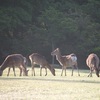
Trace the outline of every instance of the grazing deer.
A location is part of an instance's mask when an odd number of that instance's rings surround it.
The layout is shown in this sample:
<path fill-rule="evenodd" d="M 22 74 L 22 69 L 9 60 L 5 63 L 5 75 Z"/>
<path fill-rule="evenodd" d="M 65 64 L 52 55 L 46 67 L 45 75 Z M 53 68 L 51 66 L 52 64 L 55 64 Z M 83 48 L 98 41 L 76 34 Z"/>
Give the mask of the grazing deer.
<path fill-rule="evenodd" d="M 42 68 L 45 68 L 46 73 L 45 76 L 47 75 L 47 67 L 55 77 L 55 70 L 47 61 L 44 56 L 41 55 L 37 53 L 34 53 L 30 55 L 29 58 L 31 62 L 32 70 L 32 75 L 33 77 L 33 73 L 34 71 L 34 75 L 35 77 L 35 73 L 34 66 L 35 64 L 40 65 L 40 77 L 42 74 Z"/>
<path fill-rule="evenodd" d="M 99 69 L 100 71 L 99 62 L 99 58 L 96 54 L 92 53 L 87 57 L 86 62 L 87 66 L 90 68 L 90 72 L 88 76 L 89 78 L 89 76 L 92 77 L 92 72 L 95 70 L 97 76 L 99 77 Z"/>
<path fill-rule="evenodd" d="M 7 76 L 9 76 L 10 70 L 12 68 L 13 68 L 14 74 L 14 76 L 16 76 L 15 71 L 15 67 L 18 67 L 20 70 L 20 77 L 22 75 L 22 71 L 23 71 L 25 76 L 27 76 L 28 72 L 28 70 L 26 70 L 26 65 L 25 67 L 26 60 L 27 59 L 20 54 L 11 54 L 13 55 L 8 55 L 5 59 L 0 68 L 0 75 L 1 77 L 3 72 L 8 66 L 8 72 Z"/>
<path fill-rule="evenodd" d="M 78 76 L 80 76 L 77 64 L 77 59 L 76 55 L 72 53 L 73 54 L 62 56 L 60 51 L 58 47 L 57 49 L 56 49 L 52 52 L 51 53 L 52 56 L 56 55 L 54 56 L 56 56 L 56 60 L 59 62 L 62 67 L 61 77 L 63 74 L 63 70 L 65 70 L 65 77 L 66 75 L 66 68 L 68 67 L 72 67 L 72 75 L 70 76 L 73 76 L 73 71 L 75 66 L 76 67 L 78 71 Z"/>

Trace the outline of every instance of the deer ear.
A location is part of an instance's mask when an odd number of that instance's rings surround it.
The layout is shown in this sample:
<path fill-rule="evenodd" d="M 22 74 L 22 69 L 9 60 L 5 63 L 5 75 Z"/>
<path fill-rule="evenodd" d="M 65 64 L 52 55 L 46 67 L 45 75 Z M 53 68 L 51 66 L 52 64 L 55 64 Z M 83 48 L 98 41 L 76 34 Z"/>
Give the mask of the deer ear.
<path fill-rule="evenodd" d="M 59 50 L 59 48 L 56 49 Z"/>

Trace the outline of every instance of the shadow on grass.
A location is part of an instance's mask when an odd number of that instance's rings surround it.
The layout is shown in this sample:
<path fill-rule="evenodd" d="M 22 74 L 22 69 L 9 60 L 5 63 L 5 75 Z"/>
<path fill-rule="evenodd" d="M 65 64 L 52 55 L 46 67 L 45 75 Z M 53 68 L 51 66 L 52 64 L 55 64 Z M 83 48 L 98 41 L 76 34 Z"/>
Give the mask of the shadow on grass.
<path fill-rule="evenodd" d="M 26 81 L 31 80 L 35 81 L 33 80 L 37 81 L 44 81 L 57 82 L 63 82 L 70 83 L 68 82 L 77 83 L 94 83 L 92 84 L 96 83 L 94 84 L 100 84 L 100 79 L 98 77 L 98 81 L 96 80 L 90 80 L 90 77 L 88 81 L 88 79 L 84 80 L 86 79 L 80 79 L 74 80 L 76 79 L 64 79 L 66 78 L 62 79 L 48 79 L 50 78 L 46 79 L 48 78 L 38 77 L 40 78 L 32 77 L 0 77 L 0 80 L 6 80 L 4 81 L 9 80 L 9 81 L 16 80 L 26 80 L 24 81 L 28 80 Z"/>

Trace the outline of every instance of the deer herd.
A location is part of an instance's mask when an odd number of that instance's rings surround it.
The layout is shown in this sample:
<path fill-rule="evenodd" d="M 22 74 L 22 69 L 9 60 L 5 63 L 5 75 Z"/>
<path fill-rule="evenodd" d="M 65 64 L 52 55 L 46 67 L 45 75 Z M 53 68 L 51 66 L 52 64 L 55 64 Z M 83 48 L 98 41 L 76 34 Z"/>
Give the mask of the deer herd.
<path fill-rule="evenodd" d="M 15 69 L 15 67 L 18 67 L 20 70 L 20 76 L 22 76 L 22 71 L 24 76 L 28 76 L 28 71 L 26 65 L 27 67 L 27 61 L 26 57 L 22 56 L 24 55 L 18 54 L 11 54 L 13 55 L 8 55 L 5 59 L 3 63 L 1 64 L 0 69 L 0 76 L 4 75 L 3 74 L 3 72 L 7 67 L 8 69 L 7 77 L 8 75 L 9 77 L 10 69 L 13 68 L 14 76 L 16 76 Z M 56 59 L 62 67 L 61 76 L 63 75 L 63 71 L 65 71 L 65 77 L 66 75 L 66 69 L 69 67 L 73 68 L 72 69 L 71 77 L 72 76 L 73 76 L 74 67 L 75 68 L 77 68 L 78 74 L 79 77 L 80 75 L 77 62 L 77 57 L 74 53 L 67 55 L 62 56 L 59 48 L 56 48 L 55 50 L 51 52 L 51 53 L 52 56 L 56 56 Z M 42 68 L 45 68 L 45 77 L 47 74 L 47 70 L 48 68 L 54 77 L 55 75 L 55 67 L 54 69 L 53 65 L 49 64 L 49 63 L 44 56 L 41 55 L 37 53 L 32 53 L 34 54 L 29 55 L 29 59 L 31 63 L 32 72 L 32 76 L 34 75 L 35 77 L 35 65 L 39 65 L 40 67 L 40 76 L 42 76 Z M 86 63 L 90 70 L 90 72 L 88 76 L 88 77 L 92 77 L 93 70 L 94 72 L 95 70 L 95 72 L 97 76 L 98 77 L 99 77 L 99 73 L 100 69 L 99 62 L 100 62 L 99 58 L 96 54 L 92 53 L 87 57 L 86 62 Z"/>

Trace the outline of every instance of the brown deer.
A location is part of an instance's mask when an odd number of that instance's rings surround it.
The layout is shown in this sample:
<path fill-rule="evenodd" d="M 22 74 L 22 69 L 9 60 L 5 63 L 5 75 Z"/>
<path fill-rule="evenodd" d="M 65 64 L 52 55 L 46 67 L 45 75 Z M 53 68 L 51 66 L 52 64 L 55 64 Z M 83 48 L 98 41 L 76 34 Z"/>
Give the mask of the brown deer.
<path fill-rule="evenodd" d="M 89 78 L 89 76 L 92 77 L 92 72 L 95 70 L 97 76 L 99 77 L 99 69 L 100 71 L 99 63 L 99 61 L 100 63 L 99 58 L 96 54 L 92 53 L 87 57 L 86 62 L 87 66 L 90 68 L 90 72 L 88 76 Z"/>
<path fill-rule="evenodd" d="M 55 77 L 55 70 L 48 62 L 45 58 L 45 57 L 37 53 L 34 53 L 30 55 L 29 58 L 31 62 L 32 70 L 32 75 L 33 77 L 33 73 L 34 71 L 34 75 L 35 77 L 35 73 L 34 66 L 35 64 L 40 65 L 40 76 L 42 76 L 42 68 L 45 68 L 46 73 L 45 76 L 47 75 L 47 67 Z"/>
<path fill-rule="evenodd" d="M 76 67 L 78 71 L 78 76 L 80 76 L 77 64 L 77 58 L 75 54 L 73 53 L 69 55 L 66 55 L 62 56 L 60 51 L 58 47 L 57 49 L 56 49 L 52 52 L 51 53 L 52 56 L 56 55 L 54 56 L 56 56 L 56 60 L 59 62 L 62 67 L 61 77 L 63 74 L 63 70 L 65 70 L 65 77 L 66 75 L 66 68 L 68 67 L 72 67 L 72 72 L 71 76 L 73 76 L 73 71 L 75 66 Z"/>
<path fill-rule="evenodd" d="M 1 77 L 3 72 L 8 66 L 8 72 L 7 76 L 9 76 L 10 70 L 12 68 L 13 68 L 14 74 L 14 76 L 16 76 L 15 71 L 15 67 L 18 67 L 20 70 L 20 77 L 22 74 L 22 70 L 24 74 L 26 77 L 28 73 L 28 69 L 27 71 L 25 64 L 26 62 L 26 58 L 24 57 L 20 54 L 11 54 L 13 55 L 8 55 L 5 59 L 0 68 L 0 75 Z"/>

